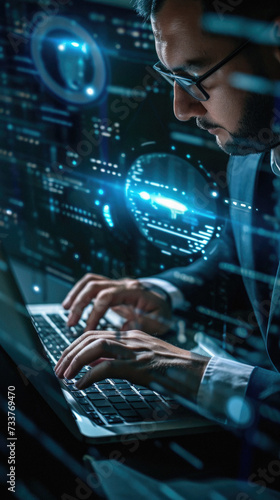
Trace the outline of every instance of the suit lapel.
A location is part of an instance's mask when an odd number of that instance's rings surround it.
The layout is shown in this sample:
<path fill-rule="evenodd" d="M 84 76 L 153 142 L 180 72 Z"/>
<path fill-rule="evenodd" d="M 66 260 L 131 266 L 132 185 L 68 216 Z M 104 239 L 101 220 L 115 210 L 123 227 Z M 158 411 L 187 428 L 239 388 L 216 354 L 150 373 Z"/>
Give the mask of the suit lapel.
<path fill-rule="evenodd" d="M 258 168 L 264 155 L 251 155 L 243 158 L 234 158 L 231 163 L 230 175 L 231 217 L 240 265 L 244 271 L 254 271 L 254 254 L 252 228 L 254 212 L 254 198 Z M 260 314 L 257 302 L 256 285 L 255 279 L 244 276 L 243 279 L 245 287 L 252 304 L 264 338 L 267 330 L 262 327 L 263 323 L 263 319 Z"/>
<path fill-rule="evenodd" d="M 272 362 L 277 370 L 280 371 L 280 358 L 279 354 L 280 350 L 279 329 L 280 325 L 280 264 L 279 264 L 272 294 L 270 311 L 268 325 L 266 333 L 266 343 L 267 351 Z"/>

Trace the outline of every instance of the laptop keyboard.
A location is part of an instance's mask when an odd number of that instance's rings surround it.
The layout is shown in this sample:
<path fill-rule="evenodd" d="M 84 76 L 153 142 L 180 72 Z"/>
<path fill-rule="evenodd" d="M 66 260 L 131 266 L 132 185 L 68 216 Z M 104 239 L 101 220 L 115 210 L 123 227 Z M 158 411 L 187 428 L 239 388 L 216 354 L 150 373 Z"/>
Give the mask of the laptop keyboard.
<path fill-rule="evenodd" d="M 75 389 L 75 382 L 91 368 L 86 366 L 79 373 L 73 380 L 64 379 L 63 383 L 68 389 L 83 411 L 92 421 L 101 426 L 109 426 L 119 424 L 147 421 L 160 421 L 177 419 L 184 413 L 184 409 L 170 397 L 161 395 L 142 386 L 131 384 L 127 381 L 122 379 L 109 379 L 96 383 L 84 390 Z M 86 324 L 82 321 L 76 326 L 69 328 L 66 323 L 67 312 L 65 316 L 58 314 L 37 314 L 32 317 L 33 323 L 44 346 L 53 367 L 55 366 L 65 348 L 83 333 Z M 115 326 L 110 323 L 103 317 L 98 328 L 102 330 L 116 330 Z"/>

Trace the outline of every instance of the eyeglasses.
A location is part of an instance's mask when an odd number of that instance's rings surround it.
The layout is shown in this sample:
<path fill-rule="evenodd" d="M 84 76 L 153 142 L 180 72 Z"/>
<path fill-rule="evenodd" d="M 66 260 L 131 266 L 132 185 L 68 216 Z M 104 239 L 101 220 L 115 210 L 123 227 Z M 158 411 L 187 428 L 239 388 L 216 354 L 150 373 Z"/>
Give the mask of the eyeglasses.
<path fill-rule="evenodd" d="M 184 90 L 190 95 L 197 100 L 202 101 L 207 101 L 210 97 L 201 84 L 204 80 L 210 76 L 218 70 L 242 51 L 249 43 L 248 40 L 244 42 L 226 57 L 211 69 L 209 70 L 203 75 L 199 77 L 195 78 L 179 76 L 174 74 L 163 67 L 159 60 L 153 67 L 154 71 L 155 70 L 173 86 L 175 82 Z"/>

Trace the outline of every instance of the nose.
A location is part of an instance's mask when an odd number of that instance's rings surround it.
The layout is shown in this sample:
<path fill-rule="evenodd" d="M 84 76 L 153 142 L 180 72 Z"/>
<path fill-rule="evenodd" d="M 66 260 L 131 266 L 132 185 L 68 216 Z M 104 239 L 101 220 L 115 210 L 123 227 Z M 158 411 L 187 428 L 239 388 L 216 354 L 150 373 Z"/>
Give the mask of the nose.
<path fill-rule="evenodd" d="M 197 100 L 190 95 L 184 90 L 175 82 L 174 87 L 174 113 L 177 119 L 181 121 L 187 121 L 194 117 L 200 117 L 204 116 L 207 112 L 202 102 Z"/>

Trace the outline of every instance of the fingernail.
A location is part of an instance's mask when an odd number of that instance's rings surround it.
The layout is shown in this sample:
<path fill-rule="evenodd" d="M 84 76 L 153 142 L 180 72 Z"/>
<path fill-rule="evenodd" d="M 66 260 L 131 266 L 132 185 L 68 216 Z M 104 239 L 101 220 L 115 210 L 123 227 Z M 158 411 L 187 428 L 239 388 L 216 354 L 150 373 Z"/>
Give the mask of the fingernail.
<path fill-rule="evenodd" d="M 71 371 L 69 367 L 64 373 L 64 377 L 69 379 L 72 378 L 67 375 L 69 375 Z"/>
<path fill-rule="evenodd" d="M 76 324 L 78 321 L 80 317 L 79 315 L 73 312 L 70 312 L 67 323 L 69 327 L 72 326 L 76 325 Z"/>

